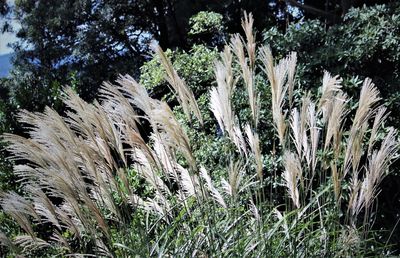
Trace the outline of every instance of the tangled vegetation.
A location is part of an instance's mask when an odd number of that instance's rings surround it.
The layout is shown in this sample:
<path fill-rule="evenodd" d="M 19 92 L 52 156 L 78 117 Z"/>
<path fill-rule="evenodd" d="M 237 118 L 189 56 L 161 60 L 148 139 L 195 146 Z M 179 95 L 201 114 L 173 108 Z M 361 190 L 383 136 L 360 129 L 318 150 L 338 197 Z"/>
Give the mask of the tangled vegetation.
<path fill-rule="evenodd" d="M 375 199 L 379 191 L 379 185 L 397 154 L 396 129 L 382 127 L 388 115 L 385 107 L 379 104 L 379 93 L 370 79 L 364 79 L 356 106 L 350 104 L 350 98 L 341 89 L 342 79 L 325 71 L 318 95 L 296 90 L 296 68 L 297 56 L 294 52 L 276 62 L 268 46 L 256 46 L 252 27 L 254 18 L 246 14 L 242 24 L 246 38 L 235 35 L 220 54 L 214 68 L 215 82 L 202 101 L 197 101 L 194 93 L 177 73 L 168 57 L 158 46 L 155 50 L 165 72 L 165 77 L 179 105 L 173 111 L 165 101 L 151 98 L 145 87 L 128 76 L 121 76 L 116 84 L 104 83 L 100 90 L 100 100 L 93 103 L 84 102 L 72 89 L 65 89 L 61 98 L 68 109 L 64 117 L 48 107 L 42 114 L 22 110 L 18 119 L 30 131 L 27 137 L 10 134 L 3 135 L 15 164 L 14 170 L 23 185 L 23 193 L 2 192 L 0 204 L 3 210 L 19 224 L 23 233 L 11 236 L 0 233 L 0 240 L 12 254 L 45 255 L 79 255 L 88 254 L 113 257 L 144 256 L 293 257 L 326 256 L 335 257 L 362 256 L 381 256 L 390 254 L 390 246 L 378 241 L 376 232 L 370 230 L 374 219 Z M 195 137 L 208 138 L 210 145 L 201 154 Z M 262 74 L 269 81 L 261 87 L 258 78 Z M 215 131 L 207 129 L 204 124 L 214 122 Z M 237 99 L 237 91 L 245 93 L 246 99 Z M 211 162 L 200 160 L 207 154 Z M 206 115 L 207 109 L 213 114 L 213 119 Z M 262 87 L 268 88 L 270 93 L 261 92 Z M 246 110 L 237 110 L 237 103 Z"/>

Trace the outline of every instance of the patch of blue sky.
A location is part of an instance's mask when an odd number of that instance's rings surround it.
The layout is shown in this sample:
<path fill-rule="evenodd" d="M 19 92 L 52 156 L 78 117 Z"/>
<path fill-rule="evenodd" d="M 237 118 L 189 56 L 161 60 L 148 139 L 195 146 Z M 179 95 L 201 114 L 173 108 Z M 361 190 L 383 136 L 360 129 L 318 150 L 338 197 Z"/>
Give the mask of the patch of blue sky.
<path fill-rule="evenodd" d="M 11 48 L 11 44 L 17 42 L 18 40 L 14 32 L 7 32 L 5 33 L 0 33 L 0 55 L 8 54 L 13 52 L 13 49 Z M 10 23 L 10 24 L 14 31 L 18 30 L 20 26 L 18 22 L 14 19 L 13 18 L 13 14 L 11 13 L 6 16 L 8 17 L 1 17 L 0 20 L 0 25 L 4 24 L 6 22 Z M 8 0 L 7 2 L 10 6 L 14 6 L 16 1 L 12 0 Z"/>

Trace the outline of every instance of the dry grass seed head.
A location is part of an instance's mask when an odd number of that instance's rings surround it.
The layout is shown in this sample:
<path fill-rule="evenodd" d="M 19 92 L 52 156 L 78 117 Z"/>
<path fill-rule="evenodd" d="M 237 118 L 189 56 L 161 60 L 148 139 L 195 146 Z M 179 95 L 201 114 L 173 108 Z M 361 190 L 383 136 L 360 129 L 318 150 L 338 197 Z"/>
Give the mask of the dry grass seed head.
<path fill-rule="evenodd" d="M 334 96 L 340 91 L 341 91 L 341 87 L 342 79 L 337 75 L 333 77 L 332 77 L 330 73 L 326 71 L 324 71 L 324 73 L 322 85 L 322 91 L 318 106 L 318 111 L 321 112 L 322 110 L 323 118 L 323 122 L 325 123 L 330 115 L 332 111 L 332 101 Z"/>
<path fill-rule="evenodd" d="M 254 19 L 252 14 L 247 14 L 245 11 L 241 24 L 246 36 L 246 47 L 249 59 L 249 65 L 251 70 L 254 70 L 255 65 L 256 53 L 256 45 L 255 38 L 253 30 Z"/>
<path fill-rule="evenodd" d="M 245 131 L 247 136 L 247 140 L 249 144 L 251 150 L 254 156 L 255 161 L 256 165 L 256 170 L 259 180 L 263 181 L 263 172 L 262 155 L 260 145 L 259 137 L 257 133 L 252 130 L 249 124 L 247 124 L 245 128 Z"/>
<path fill-rule="evenodd" d="M 149 115 L 150 118 L 154 123 L 157 126 L 155 132 L 159 133 L 162 140 L 165 145 L 177 150 L 181 151 L 187 160 L 192 169 L 196 169 L 196 163 L 194 158 L 192 152 L 189 139 L 186 133 L 182 127 L 178 122 L 169 106 L 164 102 L 158 101 L 154 103 L 154 107 Z"/>
<path fill-rule="evenodd" d="M 231 101 L 236 82 L 233 77 L 232 64 L 232 55 L 229 47 L 225 47 L 224 51 L 221 55 L 223 62 L 216 61 L 215 66 L 215 70 L 214 68 L 217 83 L 217 87 L 211 89 L 210 96 L 210 108 L 217 120 L 220 127 L 223 132 L 225 128 L 225 130 L 230 133 L 233 129 L 234 121 L 234 114 L 231 105 Z"/>
<path fill-rule="evenodd" d="M 283 156 L 283 160 L 285 168 L 285 171 L 283 175 L 286 182 L 287 192 L 288 190 L 289 195 L 293 202 L 296 208 L 300 208 L 300 195 L 298 185 L 299 187 L 299 181 L 302 181 L 302 169 L 300 161 L 296 156 L 295 154 L 288 151 L 285 151 L 284 155 Z"/>
<path fill-rule="evenodd" d="M 312 176 L 314 176 L 315 171 L 318 159 L 317 158 L 317 154 L 320 135 L 321 128 L 318 127 L 317 123 L 318 119 L 318 115 L 316 111 L 316 107 L 314 102 L 310 102 L 307 111 L 308 117 L 307 121 L 308 127 L 309 133 L 310 131 L 311 154 L 311 164 Z"/>
<path fill-rule="evenodd" d="M 140 149 L 136 149 L 134 152 L 134 158 L 137 163 L 136 163 L 135 167 L 136 169 L 139 173 L 153 188 L 154 189 L 162 195 L 166 195 L 170 197 L 171 193 L 169 189 L 165 184 L 158 174 L 157 171 L 152 163 L 147 158 L 144 152 Z"/>
<path fill-rule="evenodd" d="M 185 197 L 186 198 L 192 196 L 198 196 L 199 190 L 199 183 L 198 178 L 195 174 L 190 174 L 189 171 L 178 164 L 176 164 L 178 170 L 180 175 L 180 179 L 178 182 L 181 186 L 181 188 Z"/>
<path fill-rule="evenodd" d="M 129 102 L 129 103 L 138 108 L 148 115 L 151 111 L 153 104 L 154 100 L 149 97 L 147 90 L 143 86 L 136 82 L 133 78 L 128 75 L 120 76 L 117 82 L 119 86 L 117 85 L 118 90 L 120 91 Z"/>
<path fill-rule="evenodd" d="M 374 107 L 377 102 L 381 99 L 379 96 L 379 92 L 372 82 L 371 78 L 366 78 L 364 81 L 360 94 L 359 102 L 358 103 L 358 107 L 354 118 L 353 125 L 354 128 L 359 127 L 374 114 Z"/>
<path fill-rule="evenodd" d="M 50 246 L 50 244 L 42 239 L 28 235 L 17 235 L 14 240 L 14 244 L 21 247 L 22 248 L 24 252 L 34 251 L 35 250 L 39 250 Z"/>
<path fill-rule="evenodd" d="M 191 119 L 190 114 L 190 109 L 197 118 L 202 125 L 203 123 L 202 116 L 197 104 L 196 99 L 195 101 L 194 95 L 190 88 L 186 85 L 185 81 L 179 77 L 177 72 L 173 67 L 171 62 L 162 50 L 160 46 L 157 45 L 155 48 L 155 51 L 160 58 L 161 63 L 167 74 L 166 77 L 167 80 L 178 97 L 178 100 L 182 107 L 185 113 L 189 120 Z"/>
<path fill-rule="evenodd" d="M 123 96 L 122 92 L 118 90 L 118 87 L 109 83 L 103 83 L 103 84 L 99 91 L 100 96 L 103 100 L 102 104 L 103 108 L 108 115 L 114 123 L 120 127 L 124 127 L 125 126 L 131 128 L 137 132 L 139 132 L 137 125 L 140 121 L 136 112 L 133 108 L 131 104 L 126 97 Z"/>
<path fill-rule="evenodd" d="M 271 86 L 272 104 L 272 112 L 274 123 L 278 133 L 280 143 L 283 147 L 286 144 L 285 135 L 287 127 L 286 122 L 286 111 L 284 111 L 285 97 L 288 87 L 285 81 L 287 77 L 288 69 L 288 58 L 285 58 L 279 61 L 278 65 L 274 66 L 274 62 L 271 51 L 269 47 L 262 47 L 260 52 L 261 60 L 264 65 L 264 72 L 266 73 Z"/>
<path fill-rule="evenodd" d="M 211 196 L 215 202 L 216 202 L 222 207 L 226 209 L 227 207 L 227 205 L 223 197 L 219 191 L 213 186 L 211 178 L 209 175 L 209 174 L 205 168 L 201 166 L 200 171 L 200 177 L 204 179 L 206 183 L 206 187 L 207 187 L 209 191 Z"/>
<path fill-rule="evenodd" d="M 366 183 L 367 188 L 366 189 L 368 197 L 369 195 L 372 198 L 366 198 L 365 202 L 368 209 L 377 194 L 377 190 L 378 186 L 383 178 L 394 158 L 397 158 L 396 155 L 399 145 L 396 139 L 396 132 L 393 128 L 389 128 L 389 130 L 379 149 L 373 152 L 370 158 L 369 157 L 367 168 L 366 167 L 368 180 Z"/>
<path fill-rule="evenodd" d="M 300 158 L 302 155 L 302 146 L 303 139 L 302 139 L 304 135 L 302 132 L 301 128 L 300 115 L 298 110 L 296 109 L 298 108 L 293 108 L 292 111 L 291 115 L 290 124 L 292 131 L 292 137 L 294 142 L 295 148 L 296 146 L 297 153 L 299 156 Z"/>
<path fill-rule="evenodd" d="M 375 116 L 373 125 L 371 130 L 370 137 L 368 144 L 368 154 L 370 155 L 372 151 L 374 145 L 378 139 L 378 132 L 380 127 L 382 127 L 389 113 L 385 112 L 388 110 L 384 107 L 382 106 L 378 108 L 377 109 Z"/>
<path fill-rule="evenodd" d="M 5 193 L 2 192 L 0 196 L 0 205 L 3 211 L 17 221 L 18 225 L 27 233 L 32 237 L 35 237 L 35 234 L 32 228 L 31 222 L 28 216 L 32 217 L 39 221 L 39 216 L 36 212 L 34 207 L 30 201 L 21 196 L 13 192 Z"/>
<path fill-rule="evenodd" d="M 224 190 L 228 195 L 234 198 L 236 198 L 238 193 L 241 191 L 240 186 L 243 176 L 243 168 L 240 163 L 241 162 L 233 162 L 231 161 L 229 168 L 229 182 L 228 182 L 224 179 L 223 178 L 221 182 Z"/>
<path fill-rule="evenodd" d="M 342 135 L 343 127 L 343 123 L 349 111 L 347 107 L 347 101 L 348 103 L 347 95 L 341 92 L 333 97 L 331 104 L 332 106 L 330 114 L 327 120 L 326 132 L 325 139 L 324 148 L 326 151 L 333 137 L 332 144 L 336 154 L 337 153 L 340 146 L 340 140 Z"/>
<path fill-rule="evenodd" d="M 247 152 L 243 135 L 239 126 L 235 122 L 235 117 L 234 113 L 232 109 L 231 102 L 233 91 L 235 84 L 232 73 L 232 59 L 230 51 L 227 47 L 225 50 L 221 55 L 222 55 L 223 62 L 215 62 L 215 72 L 217 83 L 217 87 L 212 88 L 210 92 L 210 108 L 217 120 L 218 124 L 223 132 L 227 132 L 230 139 L 235 145 L 240 153 L 247 155 Z"/>
<path fill-rule="evenodd" d="M 255 49 L 256 45 L 252 27 L 254 21 L 252 15 L 247 15 L 246 12 L 244 18 L 242 21 L 242 26 L 245 32 L 247 41 L 246 46 L 248 57 L 247 59 L 245 56 L 243 39 L 237 34 L 233 36 L 231 42 L 231 46 L 235 53 L 238 58 L 238 62 L 241 68 L 241 72 L 248 94 L 249 104 L 251 109 L 253 120 L 255 127 L 257 126 L 259 117 L 259 108 L 260 110 L 259 96 L 257 95 L 254 83 L 255 55 Z"/>
<path fill-rule="evenodd" d="M 295 52 L 291 52 L 287 59 L 288 71 L 288 77 L 287 82 L 288 94 L 289 106 L 292 107 L 293 103 L 293 99 L 295 80 L 295 76 L 297 60 L 297 53 Z"/>

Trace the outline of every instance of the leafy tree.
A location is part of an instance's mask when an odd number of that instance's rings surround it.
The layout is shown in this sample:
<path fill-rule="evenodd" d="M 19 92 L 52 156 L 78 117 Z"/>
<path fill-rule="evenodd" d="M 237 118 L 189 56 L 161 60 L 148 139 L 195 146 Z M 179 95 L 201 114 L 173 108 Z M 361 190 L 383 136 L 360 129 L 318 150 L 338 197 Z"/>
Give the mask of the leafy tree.
<path fill-rule="evenodd" d="M 244 10 L 251 11 L 258 16 L 256 24 L 259 28 L 264 27 L 268 18 L 269 6 L 266 1 L 255 0 L 251 1 L 228 1 L 217 3 L 208 0 L 186 1 L 171 0 L 157 1 L 131 0 L 94 1 L 84 0 L 77 0 L 65 2 L 57 2 L 46 0 L 39 0 L 33 1 L 21 0 L 15 2 L 11 12 L 21 25 L 17 32 L 17 37 L 21 40 L 14 45 L 15 55 L 13 62 L 14 66 L 12 74 L 11 93 L 21 108 L 25 108 L 29 110 L 42 110 L 46 104 L 60 109 L 59 93 L 62 86 L 71 84 L 73 80 L 80 95 L 87 100 L 91 100 L 96 95 L 98 86 L 104 81 L 113 81 L 119 73 L 127 73 L 137 77 L 139 68 L 148 57 L 150 41 L 154 39 L 164 48 L 177 48 L 188 49 L 194 38 L 188 37 L 189 29 L 189 18 L 194 14 L 204 10 L 215 10 L 226 17 L 227 32 L 236 32 L 242 27 L 236 16 Z M 196 36 L 197 40 L 208 41 L 197 32 Z M 4 1 L 4 13 L 11 13 Z"/>
<path fill-rule="evenodd" d="M 196 37 L 187 37 L 190 33 L 189 18 L 200 11 L 210 10 L 222 14 L 225 19 L 224 25 L 228 34 L 242 30 L 239 18 L 243 11 L 252 12 L 255 17 L 255 28 L 260 31 L 267 26 L 277 24 L 284 30 L 290 20 L 297 19 L 304 15 L 311 18 L 310 10 L 322 10 L 323 6 L 337 16 L 337 8 L 347 10 L 349 6 L 357 6 L 363 3 L 372 4 L 377 1 L 307 1 L 303 3 L 296 1 L 271 1 L 251 0 L 247 1 L 227 0 L 218 2 L 207 0 L 186 1 L 170 0 L 157 1 L 129 0 L 96 1 L 80 0 L 65 2 L 55 2 L 46 0 L 26 1 L 28 0 L 15 1 L 15 5 L 11 10 L 5 0 L 1 2 L 1 15 L 8 14 L 12 11 L 13 15 L 22 24 L 17 34 L 21 41 L 13 46 L 15 51 L 12 94 L 21 107 L 31 110 L 41 110 L 45 105 L 60 106 L 59 93 L 61 87 L 75 81 L 76 88 L 83 98 L 89 100 L 95 96 L 98 85 L 103 81 L 116 79 L 117 73 L 128 73 L 137 77 L 140 67 L 147 58 L 148 44 L 151 39 L 157 40 L 163 48 L 179 48 L 188 50 L 193 41 L 202 42 L 211 41 L 210 36 L 196 32 Z M 296 12 L 290 6 L 300 8 Z M 327 19 L 322 14 L 320 19 Z"/>
<path fill-rule="evenodd" d="M 147 37 L 146 32 L 151 31 L 152 23 L 144 17 L 139 15 L 142 3 L 127 1 L 72 1 L 67 2 L 39 1 L 17 1 L 14 9 L 15 15 L 21 24 L 21 29 L 16 33 L 20 41 L 13 46 L 16 53 L 12 75 L 14 82 L 13 91 L 20 106 L 32 110 L 41 110 L 45 104 L 57 105 L 58 94 L 61 86 L 71 83 L 71 78 L 73 74 L 78 81 L 77 90 L 85 99 L 91 99 L 95 96 L 97 87 L 102 81 L 115 79 L 117 72 L 129 73 L 134 74 L 144 59 L 143 53 L 148 50 L 146 42 Z"/>
<path fill-rule="evenodd" d="M 299 82 L 303 88 L 312 89 L 320 83 L 319 76 L 326 70 L 341 74 L 345 82 L 346 90 L 354 93 L 360 87 L 359 82 L 366 77 L 371 77 L 381 92 L 390 110 L 394 111 L 399 109 L 399 95 L 397 91 L 400 72 L 399 60 L 400 55 L 397 50 L 400 46 L 400 18 L 399 14 L 400 7 L 398 4 L 389 6 L 381 5 L 369 8 L 353 9 L 344 17 L 343 23 L 329 28 L 325 30 L 321 21 L 315 20 L 297 23 L 290 25 L 284 34 L 275 28 L 266 31 L 264 35 L 264 44 L 270 45 L 275 53 L 279 56 L 285 55 L 286 51 L 294 51 L 298 53 L 299 63 L 299 77 L 303 79 Z M 392 125 L 400 128 L 398 112 L 391 120 Z"/>
<path fill-rule="evenodd" d="M 8 12 L 9 8 L 7 4 L 7 1 L 5 0 L 1 0 L 0 3 L 0 15 L 4 15 Z"/>
<path fill-rule="evenodd" d="M 15 122 L 14 116 L 14 112 L 15 108 L 12 103 L 10 103 L 9 93 L 6 84 L 8 79 L 0 79 L 0 136 L 4 133 L 10 133 L 14 132 L 14 128 L 17 126 Z M 0 140 L 0 189 L 4 191 L 7 190 L 17 190 L 16 184 L 16 177 L 12 173 L 11 167 L 12 163 L 7 159 L 7 153 L 4 149 L 4 143 Z"/>
<path fill-rule="evenodd" d="M 291 11 L 289 7 L 294 7 L 299 8 L 306 18 L 315 19 L 319 19 L 328 23 L 329 24 L 333 24 L 342 22 L 344 17 L 348 12 L 351 8 L 355 8 L 365 6 L 372 6 L 378 4 L 394 3 L 396 1 L 390 0 L 322 0 L 324 1 L 316 0 L 306 0 L 302 1 L 296 0 L 286 0 L 282 1 L 277 1 L 279 8 L 285 17 L 289 16 Z"/>

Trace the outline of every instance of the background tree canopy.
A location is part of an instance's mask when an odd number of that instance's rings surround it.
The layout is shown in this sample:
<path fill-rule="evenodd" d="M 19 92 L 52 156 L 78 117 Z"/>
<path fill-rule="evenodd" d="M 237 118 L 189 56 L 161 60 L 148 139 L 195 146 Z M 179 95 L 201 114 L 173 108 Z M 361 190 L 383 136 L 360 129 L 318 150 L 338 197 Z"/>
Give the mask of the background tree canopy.
<path fill-rule="evenodd" d="M 61 85 L 73 84 L 84 99 L 93 99 L 97 88 L 104 80 L 114 80 L 118 73 L 128 73 L 138 77 L 140 67 L 150 56 L 149 42 L 154 39 L 164 48 L 178 48 L 187 50 L 194 41 L 190 35 L 189 18 L 200 11 L 212 11 L 222 14 L 224 18 L 223 25 L 227 33 L 241 32 L 240 18 L 243 11 L 252 12 L 255 17 L 255 28 L 260 32 L 269 27 L 276 25 L 279 31 L 284 31 L 290 22 L 302 18 L 318 18 L 329 25 L 333 19 L 336 23 L 341 22 L 350 7 L 364 4 L 373 5 L 378 1 L 262 1 L 258 0 L 238 1 L 231 0 L 221 1 L 208 1 L 204 0 L 190 1 L 177 0 L 161 1 L 140 1 L 125 0 L 103 1 L 87 1 L 83 0 L 64 2 L 18 0 L 14 6 L 8 6 L 4 0 L 0 4 L 3 15 L 12 12 L 13 16 L 22 26 L 16 32 L 20 41 L 13 46 L 15 53 L 13 61 L 14 66 L 9 85 L 19 106 L 31 110 L 40 110 L 46 105 L 58 105 L 58 95 Z M 198 34 L 197 37 L 202 37 L 206 39 L 207 35 Z M 4 29 L 10 29 L 8 25 Z"/>
<path fill-rule="evenodd" d="M 218 1 L 196 0 L 166 0 L 156 1 L 134 0 L 98 0 L 46 1 L 16 0 L 13 4 L 0 0 L 0 15 L 7 18 L 1 31 L 15 31 L 19 41 L 11 46 L 14 51 L 11 71 L 9 77 L 0 79 L 0 133 L 11 132 L 24 135 L 25 131 L 16 121 L 15 117 L 20 109 L 37 112 L 49 106 L 61 113 L 69 110 L 61 101 L 62 88 L 69 85 L 85 100 L 91 102 L 97 97 L 99 88 L 105 80 L 114 82 L 120 74 L 129 74 L 145 86 L 153 97 L 167 101 L 179 119 L 188 130 L 188 136 L 194 145 L 193 155 L 203 164 L 212 165 L 216 171 L 223 171 L 222 164 L 229 162 L 217 154 L 227 152 L 225 140 L 212 141 L 213 136 L 223 134 L 212 116 L 209 106 L 209 90 L 215 86 L 213 68 L 221 50 L 233 33 L 240 33 L 244 36 L 240 19 L 245 11 L 253 13 L 257 44 L 270 46 L 278 60 L 292 51 L 297 52 L 298 63 L 296 76 L 298 89 L 294 94 L 298 96 L 309 91 L 316 97 L 325 70 L 343 77 L 343 91 L 354 97 L 351 101 L 353 113 L 363 80 L 369 76 L 381 92 L 382 101 L 391 113 L 384 127 L 393 126 L 400 130 L 400 56 L 400 4 L 393 0 L 328 0 L 324 1 L 304 0 L 228 0 Z M 374 214 L 376 230 L 384 229 L 381 242 L 400 243 L 400 230 L 396 223 L 400 216 L 400 175 L 396 172 L 384 179 L 378 199 L 379 208 Z M 173 91 L 169 88 L 160 58 L 152 54 L 151 42 L 157 42 L 166 52 L 176 70 L 193 92 L 204 118 L 203 130 L 192 130 L 202 125 L 186 119 Z M 268 101 L 260 115 L 261 145 L 264 150 L 272 153 L 276 151 L 276 143 L 270 140 L 275 135 Z M 9 154 L 2 149 L 0 156 L 0 189 L 5 190 L 21 190 L 6 158 Z M 233 97 L 233 105 L 239 121 L 251 121 L 251 112 L 245 108 L 248 102 L 243 80 L 239 80 L 237 92 Z M 261 70 L 255 70 L 255 84 L 260 93 L 260 98 L 270 100 L 269 85 L 261 75 Z M 0 221 L 3 221 L 0 231 L 13 233 L 17 227 L 1 212 Z M 264 168 L 278 167 L 279 160 L 269 158 L 264 160 Z M 12 29 L 11 19 L 17 20 L 21 27 Z M 234 74 L 239 75 L 240 65 L 234 64 Z M 395 172 L 400 166 L 397 161 L 392 167 Z M 265 183 L 271 187 L 275 182 Z M 393 250 L 399 250 L 400 246 L 395 246 Z"/>

